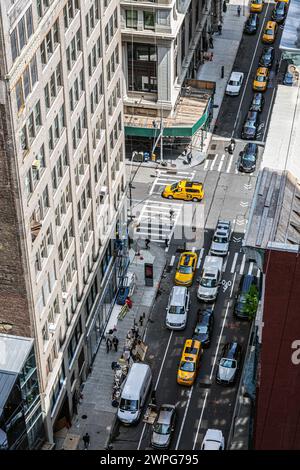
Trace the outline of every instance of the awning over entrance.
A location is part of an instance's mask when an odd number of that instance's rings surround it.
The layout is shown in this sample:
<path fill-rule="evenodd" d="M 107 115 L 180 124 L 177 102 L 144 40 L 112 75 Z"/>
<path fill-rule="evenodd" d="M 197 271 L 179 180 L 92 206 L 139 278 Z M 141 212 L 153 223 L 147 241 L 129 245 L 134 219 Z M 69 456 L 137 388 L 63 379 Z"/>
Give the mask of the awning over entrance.
<path fill-rule="evenodd" d="M 186 85 L 175 109 L 172 117 L 163 118 L 163 137 L 191 137 L 201 128 L 206 124 L 213 106 L 213 97 L 215 89 L 215 82 L 202 81 L 198 80 L 188 80 Z M 152 137 L 157 137 L 160 132 L 160 118 L 155 118 L 146 114 L 146 109 L 143 114 L 125 114 L 125 136 Z"/>

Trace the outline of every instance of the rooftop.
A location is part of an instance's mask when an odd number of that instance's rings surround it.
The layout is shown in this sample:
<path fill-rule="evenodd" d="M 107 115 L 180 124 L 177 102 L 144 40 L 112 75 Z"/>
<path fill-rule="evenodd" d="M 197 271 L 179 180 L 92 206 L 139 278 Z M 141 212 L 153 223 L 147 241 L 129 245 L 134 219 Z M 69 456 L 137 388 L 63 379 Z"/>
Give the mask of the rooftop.
<path fill-rule="evenodd" d="M 19 373 L 22 369 L 29 353 L 32 347 L 34 340 L 29 338 L 3 334 L 0 334 L 0 371 L 5 372 L 15 373 Z"/>
<path fill-rule="evenodd" d="M 244 246 L 264 249 L 273 247 L 288 250 L 297 250 L 300 243 L 300 182 L 288 170 L 279 171 L 268 168 L 264 168 L 260 173 L 257 182 L 250 214 L 247 230 L 244 241 Z"/>
<path fill-rule="evenodd" d="M 290 3 L 287 17 L 286 19 L 280 44 L 280 49 L 287 51 L 296 53 L 300 54 L 300 0 L 291 0 Z"/>

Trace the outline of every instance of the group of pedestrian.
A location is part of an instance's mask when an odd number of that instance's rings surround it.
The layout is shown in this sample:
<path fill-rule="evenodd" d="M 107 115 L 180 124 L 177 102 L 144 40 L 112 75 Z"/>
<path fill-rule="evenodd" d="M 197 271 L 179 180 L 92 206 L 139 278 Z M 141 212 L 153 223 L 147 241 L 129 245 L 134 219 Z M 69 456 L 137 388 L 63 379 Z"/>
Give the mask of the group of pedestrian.
<path fill-rule="evenodd" d="M 118 351 L 118 347 L 119 341 L 117 337 L 114 333 L 117 330 L 115 329 L 110 329 L 106 337 L 106 352 L 109 353 L 112 349 L 113 346 L 116 353 Z"/>

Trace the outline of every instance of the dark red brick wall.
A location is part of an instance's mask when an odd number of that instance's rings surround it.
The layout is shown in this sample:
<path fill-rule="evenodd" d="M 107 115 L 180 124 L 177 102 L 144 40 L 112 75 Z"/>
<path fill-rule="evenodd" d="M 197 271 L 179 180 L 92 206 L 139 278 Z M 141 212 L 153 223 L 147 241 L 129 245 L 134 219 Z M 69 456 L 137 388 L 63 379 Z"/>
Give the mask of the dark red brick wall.
<path fill-rule="evenodd" d="M 300 449 L 300 365 L 293 365 L 291 358 L 293 352 L 291 345 L 294 340 L 300 339 L 300 256 L 296 254 L 278 251 L 268 251 L 266 255 L 265 270 L 266 276 L 262 339 L 260 362 L 260 379 L 256 404 L 254 447 L 258 449 Z"/>

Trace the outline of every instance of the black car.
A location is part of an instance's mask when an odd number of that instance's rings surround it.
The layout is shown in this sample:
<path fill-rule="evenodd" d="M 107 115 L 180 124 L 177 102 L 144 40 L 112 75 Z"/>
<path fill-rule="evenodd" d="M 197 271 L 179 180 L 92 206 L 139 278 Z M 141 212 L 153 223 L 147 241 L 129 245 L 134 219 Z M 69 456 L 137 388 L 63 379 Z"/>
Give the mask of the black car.
<path fill-rule="evenodd" d="M 258 112 L 250 111 L 249 111 L 246 116 L 241 134 L 242 139 L 249 140 L 253 140 L 256 138 L 259 122 Z"/>
<path fill-rule="evenodd" d="M 258 152 L 258 145 L 254 143 L 247 143 L 240 155 L 238 166 L 239 171 L 247 173 L 251 173 L 251 172 L 255 171 Z"/>
<path fill-rule="evenodd" d="M 265 101 L 262 93 L 258 92 L 259 93 L 254 93 L 253 97 L 249 110 L 252 111 L 262 112 L 262 111 L 264 104 Z"/>
<path fill-rule="evenodd" d="M 213 311 L 211 308 L 208 308 L 203 311 L 198 311 L 198 320 L 194 330 L 193 339 L 200 341 L 203 347 L 209 347 L 211 340 L 213 329 L 214 320 Z"/>
<path fill-rule="evenodd" d="M 259 60 L 259 65 L 263 67 L 266 67 L 271 68 L 274 61 L 275 54 L 274 49 L 273 47 L 269 46 L 266 47 L 265 46 Z"/>
<path fill-rule="evenodd" d="M 256 13 L 250 13 L 250 14 L 245 24 L 244 29 L 244 33 L 249 34 L 255 34 L 258 28 L 259 24 L 259 15 Z"/>
<path fill-rule="evenodd" d="M 247 298 L 247 294 L 248 294 L 252 286 L 256 286 L 259 295 L 259 291 L 258 278 L 252 274 L 242 275 L 239 286 L 239 290 L 235 300 L 234 311 L 234 316 L 240 319 L 249 320 L 248 315 L 245 311 L 245 306 Z"/>
<path fill-rule="evenodd" d="M 279 24 L 283 23 L 286 17 L 287 11 L 287 6 L 285 2 L 278 1 L 272 12 L 272 20 L 276 21 Z"/>
<path fill-rule="evenodd" d="M 217 371 L 216 378 L 217 383 L 225 385 L 229 385 L 234 384 L 237 376 L 238 371 L 241 365 L 242 349 L 240 345 L 236 342 L 232 342 L 225 344 L 222 351 L 221 358 L 219 362 Z"/>

